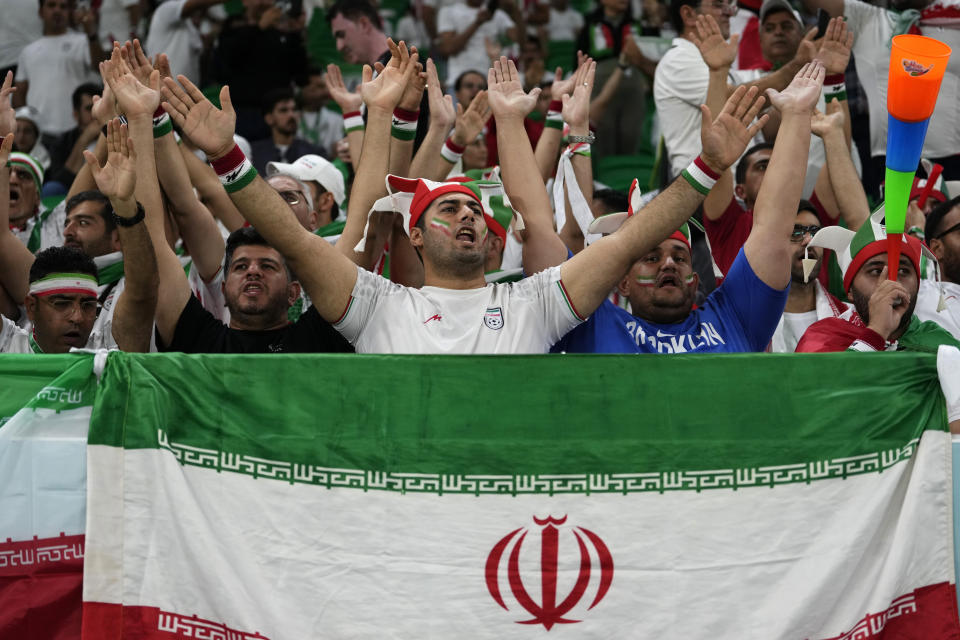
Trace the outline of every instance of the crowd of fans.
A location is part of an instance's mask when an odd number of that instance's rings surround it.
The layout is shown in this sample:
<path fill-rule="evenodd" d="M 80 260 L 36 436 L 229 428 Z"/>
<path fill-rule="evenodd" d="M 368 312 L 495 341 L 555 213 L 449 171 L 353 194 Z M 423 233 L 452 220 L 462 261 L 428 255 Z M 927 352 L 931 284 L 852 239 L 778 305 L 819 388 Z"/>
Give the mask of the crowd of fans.
<path fill-rule="evenodd" d="M 0 216 L 9 232 L 0 233 L 0 353 L 61 353 L 76 348 L 227 353 L 298 352 L 437 353 L 631 353 L 934 350 L 960 342 L 960 55 L 947 68 L 911 197 L 897 274 L 888 274 L 882 183 L 886 137 L 885 88 L 891 37 L 910 31 L 960 46 L 960 4 L 950 0 L 899 0 L 890 8 L 855 0 L 763 0 L 600 0 L 593 8 L 559 0 L 423 0 L 380 7 L 367 0 L 92 0 L 5 0 L 0 31 L 0 193 Z M 658 168 L 648 184 L 606 185 L 598 168 L 605 159 L 638 157 L 651 135 L 659 139 Z M 316 32 L 338 60 L 324 60 L 308 42 Z M 570 54 L 560 67 L 549 68 L 558 51 Z"/>

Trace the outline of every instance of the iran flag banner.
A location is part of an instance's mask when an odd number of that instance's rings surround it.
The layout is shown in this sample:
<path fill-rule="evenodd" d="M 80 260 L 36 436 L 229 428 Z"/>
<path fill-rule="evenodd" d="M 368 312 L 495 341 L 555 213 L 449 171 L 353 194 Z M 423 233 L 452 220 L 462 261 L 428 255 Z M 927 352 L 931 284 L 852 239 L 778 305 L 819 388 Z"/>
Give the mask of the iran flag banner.
<path fill-rule="evenodd" d="M 94 363 L 102 364 L 106 354 L 95 359 L 92 355 L 38 356 L 28 355 L 5 355 L 0 358 L 0 533 L 0 639 L 78 640 L 81 634 L 82 588 L 86 494 L 86 442 L 88 425 L 96 391 Z"/>
<path fill-rule="evenodd" d="M 852 354 L 636 357 L 596 356 L 540 357 L 184 356 L 152 357 L 112 354 L 101 381 L 90 427 L 83 631 L 85 639 L 530 638 L 959 638 L 953 562 L 950 441 L 934 356 L 927 354 Z"/>

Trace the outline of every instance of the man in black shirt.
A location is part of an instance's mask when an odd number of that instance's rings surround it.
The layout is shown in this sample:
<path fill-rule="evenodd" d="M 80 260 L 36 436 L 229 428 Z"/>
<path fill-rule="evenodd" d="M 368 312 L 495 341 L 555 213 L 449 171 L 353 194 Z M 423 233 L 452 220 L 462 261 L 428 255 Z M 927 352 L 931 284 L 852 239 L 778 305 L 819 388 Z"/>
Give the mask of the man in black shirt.
<path fill-rule="evenodd" d="M 287 322 L 287 311 L 300 297 L 300 288 L 279 252 L 274 249 L 250 226 L 233 231 L 226 242 L 222 290 L 230 313 L 230 325 L 225 325 L 206 310 L 195 296 L 189 293 L 189 287 L 181 269 L 176 275 L 179 298 L 186 291 L 188 297 L 178 313 L 157 313 L 158 344 L 162 350 L 195 353 L 353 352 L 351 345 L 311 307 L 294 323 Z M 169 289 L 161 285 L 161 292 Z"/>

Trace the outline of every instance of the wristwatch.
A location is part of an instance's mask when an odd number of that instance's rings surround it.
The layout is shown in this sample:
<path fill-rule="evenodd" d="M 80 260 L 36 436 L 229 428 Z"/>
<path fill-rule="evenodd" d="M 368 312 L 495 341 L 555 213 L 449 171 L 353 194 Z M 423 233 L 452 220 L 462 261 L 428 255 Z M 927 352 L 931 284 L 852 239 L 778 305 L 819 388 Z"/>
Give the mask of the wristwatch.
<path fill-rule="evenodd" d="M 137 207 L 135 215 L 129 218 L 118 215 L 115 211 L 111 211 L 113 221 L 116 225 L 127 228 L 135 226 L 144 220 L 145 216 L 145 211 L 141 203 L 136 202 Z"/>

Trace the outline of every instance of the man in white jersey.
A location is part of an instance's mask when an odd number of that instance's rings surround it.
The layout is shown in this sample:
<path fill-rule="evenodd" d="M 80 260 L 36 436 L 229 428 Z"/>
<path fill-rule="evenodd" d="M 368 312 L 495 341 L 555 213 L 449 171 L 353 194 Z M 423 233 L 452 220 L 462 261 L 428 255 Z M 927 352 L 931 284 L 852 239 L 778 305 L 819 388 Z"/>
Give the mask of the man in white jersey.
<path fill-rule="evenodd" d="M 650 204 L 651 215 L 634 218 L 611 236 L 598 241 L 568 261 L 516 283 L 487 285 L 484 278 L 485 238 L 489 228 L 477 195 L 466 185 L 450 182 L 434 189 L 427 186 L 415 193 L 409 209 L 420 216 L 409 231 L 411 244 L 422 254 L 426 284 L 420 291 L 390 283 L 362 269 L 323 240 L 300 227 L 280 197 L 260 178 L 232 139 L 235 120 L 228 87 L 219 96 L 224 110 L 217 110 L 192 83 L 181 77 L 182 87 L 168 78 L 164 87 L 164 107 L 189 138 L 205 151 L 240 212 L 284 255 L 305 286 L 321 316 L 330 321 L 361 352 L 440 353 L 542 353 L 571 328 L 584 320 L 604 299 L 629 266 L 677 228 L 708 192 L 702 170 L 694 169 L 702 177 L 677 180 Z M 375 80 L 366 66 L 361 90 L 368 113 L 363 152 L 350 200 L 345 237 L 357 237 L 371 205 L 384 192 L 392 115 L 416 66 L 417 56 L 389 41 L 392 59 Z M 522 123 L 540 89 L 524 93 L 514 64 L 502 57 L 489 72 L 490 102 L 498 118 L 498 132 L 515 142 L 509 150 L 517 162 L 515 182 L 526 186 L 509 194 L 514 209 L 549 208 L 549 201 Z M 700 160 L 712 173 L 726 169 L 739 155 L 766 118 L 749 127 L 762 103 L 755 89 L 738 88 L 715 121 L 704 106 L 703 151 Z"/>

